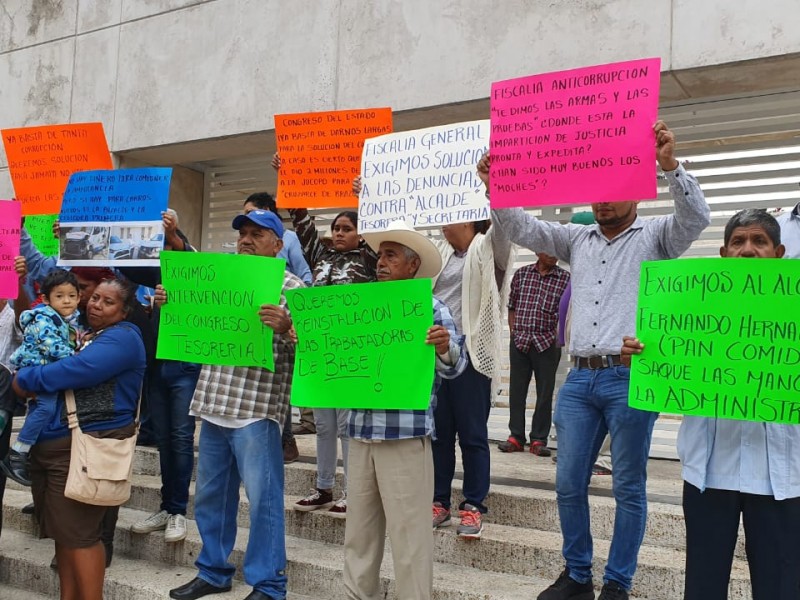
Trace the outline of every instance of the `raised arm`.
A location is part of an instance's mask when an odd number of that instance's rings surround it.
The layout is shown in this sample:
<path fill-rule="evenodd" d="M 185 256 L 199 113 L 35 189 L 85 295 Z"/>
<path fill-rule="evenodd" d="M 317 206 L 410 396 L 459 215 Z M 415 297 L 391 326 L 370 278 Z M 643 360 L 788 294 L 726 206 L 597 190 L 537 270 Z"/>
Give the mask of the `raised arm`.
<path fill-rule="evenodd" d="M 674 156 L 675 138 L 673 133 L 662 120 L 653 125 L 656 136 L 657 159 L 668 181 L 671 195 L 674 201 L 674 213 L 660 220 L 659 241 L 666 255 L 674 258 L 684 253 L 710 223 L 710 209 L 696 178 L 687 172 Z"/>
<path fill-rule="evenodd" d="M 35 281 L 40 282 L 51 272 L 61 267 L 57 267 L 57 257 L 46 257 L 37 249 L 26 229 L 23 227 L 20 233 L 20 254 L 26 259 L 29 276 Z"/>

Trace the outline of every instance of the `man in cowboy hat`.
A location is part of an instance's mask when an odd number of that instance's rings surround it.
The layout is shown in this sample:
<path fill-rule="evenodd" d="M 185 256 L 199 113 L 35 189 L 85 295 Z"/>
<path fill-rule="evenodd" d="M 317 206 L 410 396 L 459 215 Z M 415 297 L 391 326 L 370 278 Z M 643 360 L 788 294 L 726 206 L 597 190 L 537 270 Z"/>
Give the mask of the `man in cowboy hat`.
<path fill-rule="evenodd" d="M 350 446 L 348 484 L 348 512 L 345 539 L 344 582 L 347 598 L 355 600 L 371 600 L 382 597 L 379 572 L 383 556 L 385 534 L 387 529 L 392 548 L 395 571 L 396 594 L 399 599 L 430 600 L 432 593 L 433 538 L 430 523 L 430 499 L 433 494 L 433 469 L 431 438 L 434 434 L 433 403 L 442 378 L 455 378 L 463 372 L 466 365 L 462 336 L 458 335 L 449 310 L 441 301 L 433 297 L 434 323 L 427 333 L 426 343 L 436 347 L 435 377 L 428 410 L 352 410 L 349 423 Z M 363 235 L 368 244 L 378 252 L 377 276 L 378 282 L 435 277 L 441 269 L 441 256 L 433 242 L 400 220 L 392 223 L 387 231 Z"/>

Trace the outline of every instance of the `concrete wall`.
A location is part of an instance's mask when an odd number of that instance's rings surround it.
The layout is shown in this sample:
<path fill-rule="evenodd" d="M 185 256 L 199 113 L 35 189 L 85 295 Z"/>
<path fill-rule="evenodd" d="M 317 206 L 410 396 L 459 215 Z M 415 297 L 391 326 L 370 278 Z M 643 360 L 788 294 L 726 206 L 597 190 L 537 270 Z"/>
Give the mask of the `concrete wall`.
<path fill-rule="evenodd" d="M 577 66 L 649 56 L 663 57 L 663 99 L 671 100 L 706 94 L 718 87 L 728 92 L 766 86 L 796 85 L 796 70 L 783 63 L 767 81 L 752 70 L 715 68 L 737 62 L 789 56 L 793 67 L 800 49 L 798 0 L 503 0 L 374 0 L 1 0 L 0 5 L 0 128 L 95 119 L 103 121 L 112 151 L 121 152 L 271 130 L 275 113 L 383 105 L 408 110 L 487 97 L 493 80 Z M 0 197 L 10 195 L 5 156 L 0 148 Z"/>

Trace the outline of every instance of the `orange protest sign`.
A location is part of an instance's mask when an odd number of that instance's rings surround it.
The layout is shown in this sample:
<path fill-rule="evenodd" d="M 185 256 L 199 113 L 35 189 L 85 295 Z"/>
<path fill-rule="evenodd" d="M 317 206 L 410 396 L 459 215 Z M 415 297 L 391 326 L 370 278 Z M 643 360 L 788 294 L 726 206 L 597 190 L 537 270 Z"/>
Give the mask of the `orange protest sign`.
<path fill-rule="evenodd" d="M 38 215 L 59 213 L 62 197 L 70 177 L 74 172 L 90 170 L 114 169 L 101 123 L 82 123 L 8 129 L 0 131 L 8 160 L 9 170 L 17 199 L 21 202 L 23 215 Z"/>
<path fill-rule="evenodd" d="M 277 198 L 277 206 L 287 208 L 325 208 L 358 207 L 358 199 L 352 192 L 352 180 L 360 174 L 362 148 L 366 139 L 392 132 L 392 114 L 390 108 L 367 109 L 279 115 L 274 116 L 278 151 L 281 159 Z"/>

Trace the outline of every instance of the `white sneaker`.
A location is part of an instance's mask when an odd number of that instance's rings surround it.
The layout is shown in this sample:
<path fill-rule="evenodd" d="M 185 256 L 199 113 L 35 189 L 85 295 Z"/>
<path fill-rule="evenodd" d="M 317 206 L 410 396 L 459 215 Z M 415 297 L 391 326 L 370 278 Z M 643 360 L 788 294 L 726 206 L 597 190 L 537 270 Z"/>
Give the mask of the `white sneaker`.
<path fill-rule="evenodd" d="M 144 534 L 164 529 L 167 527 L 167 523 L 170 515 L 164 510 L 153 514 L 141 521 L 136 523 L 131 527 L 131 531 L 135 533 Z"/>
<path fill-rule="evenodd" d="M 344 519 L 347 515 L 347 501 L 346 496 L 341 496 L 343 497 L 339 500 L 327 511 L 329 515 L 338 518 Z"/>
<path fill-rule="evenodd" d="M 180 541 L 186 538 L 187 532 L 186 523 L 186 519 L 184 515 L 176 514 L 174 515 L 169 515 L 165 532 L 165 542 L 172 543 Z"/>

